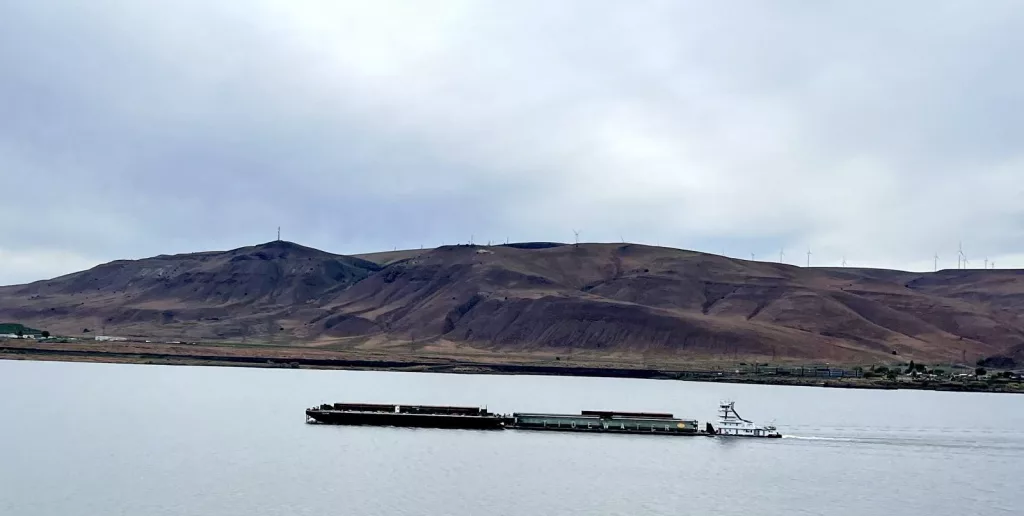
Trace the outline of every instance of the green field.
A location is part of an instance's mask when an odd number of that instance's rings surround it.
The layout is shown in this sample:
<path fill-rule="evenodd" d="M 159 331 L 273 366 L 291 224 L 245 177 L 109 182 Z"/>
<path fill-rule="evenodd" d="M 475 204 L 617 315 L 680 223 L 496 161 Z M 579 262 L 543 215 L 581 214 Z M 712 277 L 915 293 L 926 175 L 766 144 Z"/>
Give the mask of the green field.
<path fill-rule="evenodd" d="M 20 332 L 24 335 L 38 335 L 42 333 L 42 331 L 25 326 L 19 323 L 0 323 L 0 334 L 17 334 Z"/>

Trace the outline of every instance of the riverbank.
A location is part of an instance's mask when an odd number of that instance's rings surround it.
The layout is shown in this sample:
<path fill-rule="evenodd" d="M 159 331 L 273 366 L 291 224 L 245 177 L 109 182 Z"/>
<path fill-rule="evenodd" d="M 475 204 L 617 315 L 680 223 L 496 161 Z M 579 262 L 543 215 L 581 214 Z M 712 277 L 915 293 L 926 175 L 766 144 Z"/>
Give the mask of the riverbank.
<path fill-rule="evenodd" d="M 863 389 L 903 389 L 972 392 L 1022 393 L 1024 386 L 1018 381 L 1002 378 L 978 379 L 952 381 L 943 379 L 897 378 L 830 377 L 779 375 L 771 367 L 755 372 L 735 370 L 728 363 L 696 362 L 687 367 L 672 365 L 639 365 L 621 362 L 585 360 L 577 361 L 534 361 L 513 357 L 498 361 L 491 357 L 456 355 L 437 355 L 429 356 L 353 351 L 343 352 L 310 348 L 250 346 L 178 345 L 131 343 L 77 344 L 0 341 L 0 359 L 173 365 L 397 371 L 466 374 L 502 374 L 607 377 L 672 380 Z"/>

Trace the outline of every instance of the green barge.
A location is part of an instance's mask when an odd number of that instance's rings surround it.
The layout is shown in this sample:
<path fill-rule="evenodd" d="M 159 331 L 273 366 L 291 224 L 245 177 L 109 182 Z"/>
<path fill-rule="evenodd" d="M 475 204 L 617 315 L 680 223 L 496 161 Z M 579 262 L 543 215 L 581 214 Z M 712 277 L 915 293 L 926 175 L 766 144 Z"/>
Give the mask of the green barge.
<path fill-rule="evenodd" d="M 714 431 L 710 426 L 703 432 L 699 428 L 697 420 L 676 418 L 673 414 L 654 413 L 605 411 L 583 411 L 578 415 L 564 414 L 513 413 L 508 427 L 520 430 L 541 430 L 579 432 L 678 435 L 696 435 L 709 434 L 713 435 Z"/>

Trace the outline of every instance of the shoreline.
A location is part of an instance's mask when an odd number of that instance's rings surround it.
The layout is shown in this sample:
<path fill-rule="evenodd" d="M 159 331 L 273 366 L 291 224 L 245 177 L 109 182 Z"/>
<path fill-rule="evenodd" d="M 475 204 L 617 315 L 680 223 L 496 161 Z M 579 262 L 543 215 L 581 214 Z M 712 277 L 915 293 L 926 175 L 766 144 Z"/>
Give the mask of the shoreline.
<path fill-rule="evenodd" d="M 959 392 L 1024 393 L 1024 386 L 1014 382 L 973 382 L 889 380 L 876 378 L 832 378 L 739 374 L 710 370 L 686 370 L 674 368 L 643 368 L 597 365 L 502 363 L 454 357 L 381 357 L 370 355 L 347 356 L 343 353 L 304 348 L 292 349 L 292 353 L 282 353 L 280 349 L 262 349 L 263 353 L 231 353 L 234 349 L 223 350 L 212 346 L 186 350 L 178 347 L 157 351 L 135 346 L 103 346 L 110 349 L 82 349 L 52 348 L 4 344 L 0 345 L 0 360 L 45 361 L 229 367 L 422 372 L 458 374 L 536 375 L 650 379 L 835 388 L 895 390 L 925 390 Z"/>

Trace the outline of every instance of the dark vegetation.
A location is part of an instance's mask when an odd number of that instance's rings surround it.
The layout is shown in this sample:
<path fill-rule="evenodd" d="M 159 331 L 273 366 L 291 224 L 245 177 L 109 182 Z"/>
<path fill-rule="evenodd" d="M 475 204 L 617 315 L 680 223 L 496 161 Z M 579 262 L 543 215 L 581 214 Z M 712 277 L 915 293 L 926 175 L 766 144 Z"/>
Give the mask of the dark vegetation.
<path fill-rule="evenodd" d="M 0 323 L 0 334 L 16 334 L 20 336 L 23 335 L 38 335 L 44 332 L 34 329 L 19 323 Z"/>

